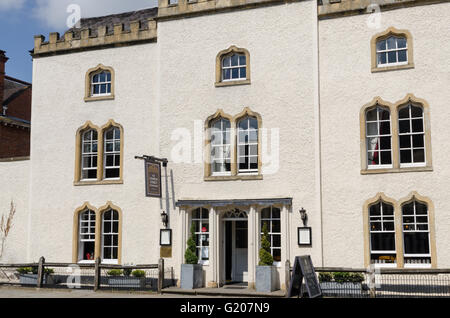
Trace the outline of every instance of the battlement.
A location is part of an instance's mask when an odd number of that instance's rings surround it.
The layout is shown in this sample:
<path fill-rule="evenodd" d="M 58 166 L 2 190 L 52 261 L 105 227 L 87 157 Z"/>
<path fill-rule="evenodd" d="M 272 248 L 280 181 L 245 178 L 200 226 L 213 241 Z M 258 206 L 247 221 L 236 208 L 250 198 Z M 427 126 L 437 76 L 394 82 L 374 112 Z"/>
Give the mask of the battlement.
<path fill-rule="evenodd" d="M 66 32 L 62 38 L 58 32 L 50 33 L 48 42 L 43 35 L 38 35 L 34 37 L 34 50 L 32 54 L 35 57 L 52 54 L 65 53 L 72 51 L 78 51 L 88 49 L 97 49 L 102 47 L 121 46 L 135 43 L 156 41 L 157 37 L 157 23 L 153 18 L 149 18 L 144 21 L 132 21 L 128 24 L 122 23 L 115 23 L 112 28 L 105 25 L 101 25 L 96 28 L 90 28 L 72 29 Z"/>

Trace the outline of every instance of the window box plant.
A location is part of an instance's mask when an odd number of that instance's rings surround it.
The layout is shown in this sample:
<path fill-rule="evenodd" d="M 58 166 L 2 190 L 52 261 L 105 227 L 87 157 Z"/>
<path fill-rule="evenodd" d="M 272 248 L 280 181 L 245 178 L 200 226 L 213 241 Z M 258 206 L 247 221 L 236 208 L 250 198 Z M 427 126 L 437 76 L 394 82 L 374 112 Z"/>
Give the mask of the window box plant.
<path fill-rule="evenodd" d="M 181 264 L 181 281 L 180 285 L 181 289 L 194 289 L 203 287 L 203 272 L 202 265 L 198 263 L 198 258 L 196 254 L 195 231 L 195 226 L 193 222 L 190 231 L 190 236 L 187 243 L 187 249 L 185 253 L 185 264 Z"/>
<path fill-rule="evenodd" d="M 277 274 L 276 266 L 273 266 L 273 258 L 270 251 L 270 244 L 268 230 L 266 222 L 262 228 L 263 233 L 261 241 L 261 248 L 259 252 L 259 263 L 256 267 L 256 280 L 255 285 L 256 291 L 261 292 L 271 292 L 276 290 L 276 286 Z"/>
<path fill-rule="evenodd" d="M 363 274 L 359 273 L 339 272 L 334 272 L 332 273 L 319 273 L 319 280 L 321 288 L 324 293 L 328 295 L 359 295 L 363 292 L 368 290 L 363 282 L 364 282 L 364 278 Z"/>
<path fill-rule="evenodd" d="M 108 286 L 115 288 L 145 288 L 146 282 L 145 271 L 141 270 L 136 270 L 132 271 L 132 270 L 128 268 L 123 270 L 118 269 L 114 269 L 107 272 L 108 278 Z"/>
<path fill-rule="evenodd" d="M 23 268 L 18 268 L 17 271 L 19 275 L 19 280 L 21 285 L 30 285 L 37 286 L 38 276 L 38 268 L 36 267 L 21 267 Z M 49 268 L 44 268 L 43 282 L 42 282 L 45 286 L 46 284 L 50 285 L 54 284 L 54 280 L 52 275 L 54 272 L 54 270 Z"/>

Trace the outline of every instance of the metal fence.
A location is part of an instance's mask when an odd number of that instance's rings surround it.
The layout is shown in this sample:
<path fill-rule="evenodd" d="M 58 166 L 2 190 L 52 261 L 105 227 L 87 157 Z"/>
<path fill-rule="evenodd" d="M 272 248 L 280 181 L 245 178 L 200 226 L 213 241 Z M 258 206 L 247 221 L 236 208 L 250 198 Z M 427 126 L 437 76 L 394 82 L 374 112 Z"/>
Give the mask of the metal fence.
<path fill-rule="evenodd" d="M 20 264 L 0 264 L 0 285 L 17 285 L 25 287 L 54 288 L 71 288 L 92 289 L 95 291 L 100 289 L 113 290 L 148 291 L 160 292 L 164 288 L 176 285 L 173 268 L 165 268 L 163 258 L 157 264 L 137 265 L 129 266 L 101 264 L 99 259 L 93 264 L 46 263 L 43 256 L 38 263 Z"/>
<path fill-rule="evenodd" d="M 324 297 L 363 298 L 405 298 L 450 297 L 450 269 L 368 269 L 322 268 L 315 268 Z M 303 286 L 303 292 L 306 292 Z"/>

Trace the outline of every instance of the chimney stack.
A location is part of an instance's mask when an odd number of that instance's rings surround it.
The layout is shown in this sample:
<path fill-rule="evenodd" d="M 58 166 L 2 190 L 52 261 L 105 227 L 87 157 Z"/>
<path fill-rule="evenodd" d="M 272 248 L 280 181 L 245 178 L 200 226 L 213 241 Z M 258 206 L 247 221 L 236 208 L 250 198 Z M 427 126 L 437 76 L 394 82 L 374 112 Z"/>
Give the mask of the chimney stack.
<path fill-rule="evenodd" d="M 4 105 L 3 104 L 4 96 L 4 90 L 5 72 L 5 65 L 8 60 L 8 59 L 6 56 L 4 51 L 0 50 L 0 106 Z"/>

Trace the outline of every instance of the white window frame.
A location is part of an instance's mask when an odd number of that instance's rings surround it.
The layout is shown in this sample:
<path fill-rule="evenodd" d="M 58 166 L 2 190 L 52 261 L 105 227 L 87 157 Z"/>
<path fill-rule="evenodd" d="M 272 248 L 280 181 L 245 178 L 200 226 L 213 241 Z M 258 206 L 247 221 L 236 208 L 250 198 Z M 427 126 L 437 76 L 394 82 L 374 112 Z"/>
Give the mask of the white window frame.
<path fill-rule="evenodd" d="M 391 118 L 392 118 L 391 114 L 390 109 L 378 105 L 374 108 L 371 108 L 365 111 L 365 127 L 366 134 L 365 138 L 367 159 L 366 160 L 367 169 L 387 169 L 393 167 L 393 155 L 392 132 L 392 122 Z M 389 137 L 391 146 L 390 148 L 391 158 L 391 164 L 381 164 L 381 153 L 389 151 L 385 149 L 383 150 L 377 149 L 379 150 L 369 150 L 369 140 L 377 138 L 379 144 L 380 142 L 380 138 L 385 138 Z M 368 160 L 369 162 L 369 153 L 375 154 L 377 151 L 379 154 L 379 164 L 369 165 Z M 390 131 L 389 135 L 381 135 L 380 130 L 381 124 L 385 122 L 389 122 Z M 375 122 L 377 125 L 377 135 L 369 135 L 369 124 L 374 124 Z M 368 121 L 367 116 L 368 112 L 372 111 L 376 109 L 377 119 Z M 380 110 L 387 111 L 389 114 L 389 120 L 380 119 Z"/>
<path fill-rule="evenodd" d="M 256 117 L 248 116 L 240 119 L 237 123 L 237 168 L 238 174 L 258 174 L 259 170 L 259 129 L 260 129 L 258 121 Z M 249 152 L 252 146 L 256 146 L 256 155 L 241 155 L 240 146 L 249 146 Z M 240 158 L 249 158 L 247 169 L 241 169 L 240 164 Z M 254 129 L 250 129 L 250 119 L 255 120 L 258 126 L 256 130 Z M 257 169 L 250 169 L 251 162 L 251 158 L 256 158 Z M 241 132 L 245 132 L 245 135 L 248 136 L 248 141 L 241 142 L 240 139 Z M 240 123 L 246 119 L 248 125 L 247 129 L 240 129 Z M 256 141 L 250 141 L 250 133 L 255 131 L 256 135 Z"/>
<path fill-rule="evenodd" d="M 120 159 L 121 153 L 121 131 L 117 126 L 113 126 L 104 132 L 104 137 L 103 168 L 104 173 L 103 178 L 105 180 L 120 180 L 121 165 L 120 167 L 121 157 Z M 106 177 L 106 170 L 118 169 L 120 176 L 111 178 Z M 113 156 L 113 166 L 107 166 L 107 156 Z M 107 133 L 112 131 L 113 135 L 113 139 L 107 139 Z M 112 151 L 107 151 L 107 144 L 112 144 Z M 119 156 L 119 166 L 115 165 L 116 157 Z M 119 142 L 118 149 L 116 149 L 116 142 Z M 116 134 L 118 132 L 120 138 L 116 138 Z"/>
<path fill-rule="evenodd" d="M 402 211 L 402 228 L 403 244 L 405 245 L 404 233 L 428 233 L 428 247 L 429 253 L 417 254 L 407 254 L 404 251 L 404 259 L 409 257 L 426 258 L 430 258 L 430 263 L 408 263 L 404 262 L 404 267 L 415 268 L 426 268 L 431 267 L 431 244 L 429 212 L 428 204 L 415 200 L 405 204 L 401 207 Z M 425 215 L 417 214 L 416 207 L 417 202 L 426 206 L 427 210 L 426 219 L 427 217 L 427 222 L 417 222 L 417 217 L 425 217 Z M 403 210 L 405 205 L 411 204 L 413 203 L 413 215 L 405 215 Z M 410 217 L 414 218 L 414 222 L 410 223 L 405 223 L 405 217 Z M 426 225 L 428 230 L 417 230 L 417 225 Z M 414 226 L 414 230 L 405 230 L 406 225 L 410 226 Z M 406 251 L 405 246 L 403 246 L 403 250 Z"/>
<path fill-rule="evenodd" d="M 408 41 L 406 37 L 394 35 L 392 35 L 384 39 L 376 41 L 376 59 L 377 67 L 379 68 L 397 66 L 404 65 L 408 64 Z M 397 46 L 393 49 L 388 49 L 387 44 L 387 42 L 389 38 L 394 38 L 395 40 L 395 46 Z M 397 62 L 391 63 L 389 63 L 389 52 L 396 52 L 396 60 Z M 400 62 L 399 61 L 398 63 L 399 57 L 398 52 L 401 51 L 405 51 L 406 57 L 406 61 Z M 380 64 L 379 61 L 379 55 L 382 54 L 386 54 L 386 63 L 384 64 Z M 404 39 L 406 43 L 406 47 L 400 48 L 398 46 L 398 39 Z M 381 41 L 385 42 L 385 48 L 384 50 L 380 50 L 378 49 L 378 45 Z"/>
<path fill-rule="evenodd" d="M 392 263 L 372 263 L 372 257 L 370 257 L 371 261 L 371 263 L 377 267 L 397 267 L 397 256 L 396 252 L 397 248 L 395 238 L 396 233 L 395 220 L 395 209 L 393 205 L 387 202 L 381 200 L 371 205 L 368 207 L 369 227 L 369 236 L 370 256 L 373 254 L 391 254 L 395 256 L 395 261 Z M 389 233 L 394 235 L 394 250 L 382 250 L 372 251 L 372 234 L 379 234 L 382 233 Z M 371 216 L 370 211 L 371 211 L 371 207 L 376 205 L 380 205 L 380 215 Z M 383 209 L 383 203 L 392 207 L 393 213 L 392 215 L 385 215 Z M 372 223 L 380 223 L 381 227 L 381 230 L 372 230 Z M 393 230 L 384 230 L 384 223 L 392 223 L 393 227 Z"/>
<path fill-rule="evenodd" d="M 110 234 L 111 238 L 111 245 L 105 247 L 111 249 L 111 256 L 114 255 L 113 251 L 116 247 L 117 251 L 117 258 L 119 255 L 119 247 L 120 241 L 119 243 L 120 220 L 119 212 L 113 209 L 109 209 L 102 213 L 102 220 L 101 243 L 101 255 L 102 263 L 107 264 L 118 264 L 118 258 L 114 259 L 115 258 L 105 259 L 104 255 L 105 243 L 105 236 Z M 111 223 L 111 232 L 105 232 L 105 223 L 107 222 Z M 105 216 L 107 212 L 111 212 L 111 220 L 105 220 Z M 118 231 L 114 233 L 114 223 L 117 223 L 117 227 Z M 117 236 L 117 247 L 114 242 L 113 236 Z M 117 219 L 113 216 L 117 215 Z"/>
<path fill-rule="evenodd" d="M 95 73 L 91 75 L 91 88 L 90 92 L 92 97 L 110 96 L 112 93 L 112 75 L 110 71 L 105 70 L 101 70 L 100 72 Z M 106 93 L 94 93 L 94 88 L 95 86 L 99 86 L 99 91 L 101 91 L 101 89 L 100 89 L 102 85 L 106 85 Z M 105 73 L 105 81 L 94 82 L 94 76 L 102 74 Z M 108 90 L 108 86 L 109 88 L 109 93 Z M 108 77 L 109 75 L 109 79 L 108 81 Z"/>
<path fill-rule="evenodd" d="M 209 244 L 208 246 L 203 246 L 203 240 L 199 237 L 198 241 L 200 245 L 196 245 L 196 249 L 198 252 L 198 264 L 207 265 L 209 265 L 211 246 L 209 227 L 210 227 L 209 220 L 209 216 L 210 212 L 208 209 L 204 208 L 199 208 L 192 211 L 191 223 L 192 225 L 195 221 L 199 223 L 199 232 L 193 232 L 196 237 L 203 235 L 207 235 Z M 208 260 L 203 260 L 202 257 L 202 253 L 205 248 L 209 249 L 208 250 Z M 202 232 L 202 224 L 207 222 L 208 226 L 208 231 L 206 232 Z M 203 218 L 203 210 L 205 210 L 209 213 L 207 218 Z M 199 210 L 199 217 L 194 217 L 194 213 Z"/>
<path fill-rule="evenodd" d="M 211 123 L 210 134 L 211 132 L 211 140 L 210 145 L 211 155 L 211 176 L 230 176 L 231 174 L 231 124 L 230 120 L 223 118 L 219 118 Z M 226 169 L 226 160 L 229 160 L 230 167 L 230 171 L 219 171 L 221 172 L 214 171 L 215 163 L 221 163 L 224 170 Z M 221 154 L 220 158 L 216 157 L 214 158 L 212 154 L 213 150 L 217 151 Z M 213 144 L 213 135 L 215 139 L 218 136 L 220 136 L 220 140 L 218 144 Z M 220 129 L 216 130 L 213 126 L 219 122 L 220 122 Z M 224 135 L 228 135 L 228 143 L 224 143 Z M 224 128 L 224 123 L 228 121 L 229 128 Z M 228 149 L 227 157 L 225 157 L 227 147 Z"/>
<path fill-rule="evenodd" d="M 84 248 L 82 254 L 81 251 L 83 243 L 88 242 L 94 243 L 94 258 L 95 256 L 95 252 L 96 230 L 96 216 L 95 212 L 89 209 L 86 209 L 79 214 L 79 220 L 78 227 L 79 225 L 78 236 L 78 263 L 94 263 L 96 259 L 90 260 L 84 260 L 83 254 L 85 253 Z M 88 220 L 83 220 L 82 218 L 84 214 L 88 214 Z M 82 231 L 85 227 L 88 231 L 84 233 Z M 87 236 L 90 238 L 83 238 L 83 236 Z"/>
<path fill-rule="evenodd" d="M 276 250 L 280 250 L 280 255 L 281 257 L 282 245 L 281 220 L 281 210 L 281 209 L 276 207 L 271 206 L 261 210 L 260 229 L 260 234 L 262 238 L 263 233 L 262 229 L 263 225 L 263 222 L 266 221 L 269 223 L 269 227 L 268 231 L 271 247 L 271 254 L 273 257 L 273 251 Z M 279 235 L 280 237 L 280 246 L 278 247 L 274 247 L 273 244 L 273 239 L 274 235 Z M 279 221 L 280 223 L 280 232 L 274 232 L 273 229 L 273 221 Z M 263 214 L 262 212 L 266 209 L 270 209 L 270 214 L 269 218 L 263 218 Z M 274 208 L 278 210 L 280 215 L 280 217 L 278 218 L 273 217 L 273 210 Z M 274 266 L 281 267 L 281 260 L 279 261 L 274 261 L 273 264 Z"/>
<path fill-rule="evenodd" d="M 400 168 L 415 167 L 421 167 L 426 166 L 427 159 L 426 154 L 426 139 L 425 128 L 424 111 L 423 107 L 409 103 L 405 106 L 398 108 L 398 114 L 403 108 L 408 108 L 409 112 L 409 118 L 401 118 L 398 115 L 399 127 L 398 125 L 399 143 L 399 156 Z M 411 154 L 411 163 L 401 163 L 401 150 L 410 150 Z M 420 119 L 422 120 L 422 128 L 423 128 L 422 132 L 412 132 L 412 121 Z M 423 150 L 424 154 L 424 162 L 414 162 L 414 158 L 413 151 L 415 150 Z M 423 147 L 413 147 L 413 135 L 423 135 Z M 410 148 L 401 148 L 400 141 L 401 136 L 410 136 Z M 410 132 L 406 133 L 400 133 L 400 122 L 409 120 L 409 128 Z M 422 109 L 422 117 L 412 117 L 412 112 L 411 107 L 416 107 Z"/>
<path fill-rule="evenodd" d="M 98 179 L 98 161 L 99 157 L 98 140 L 98 134 L 95 129 L 90 129 L 82 133 L 81 138 L 81 177 L 80 175 L 81 181 L 96 180 Z M 97 157 L 97 162 L 95 167 L 84 167 L 84 158 L 90 158 L 91 165 L 93 165 L 93 157 Z M 84 171 L 88 172 L 90 170 L 96 170 L 96 178 L 84 178 Z M 91 150 L 90 152 L 85 152 L 85 145 L 89 145 Z M 91 134 L 88 141 L 85 140 L 85 135 L 89 133 Z M 95 144 L 97 146 L 97 150 L 95 153 L 93 150 Z M 94 133 L 97 133 L 97 138 L 94 140 Z"/>
<path fill-rule="evenodd" d="M 221 60 L 221 81 L 223 82 L 227 82 L 238 81 L 247 80 L 248 76 L 247 63 L 248 63 L 246 54 L 244 53 L 240 53 L 234 52 L 234 53 L 223 56 Z M 234 55 L 236 55 L 238 60 L 237 65 L 233 66 L 231 61 Z M 238 71 L 239 76 L 237 78 L 233 78 L 232 74 L 234 69 L 237 69 Z M 225 70 L 230 70 L 230 79 L 225 79 Z M 241 77 L 241 68 L 245 69 L 245 77 Z M 242 57 L 246 58 L 245 59 L 245 64 L 241 64 L 240 58 Z M 228 58 L 230 62 L 229 65 L 225 66 L 224 65 L 226 59 L 227 61 Z"/>

